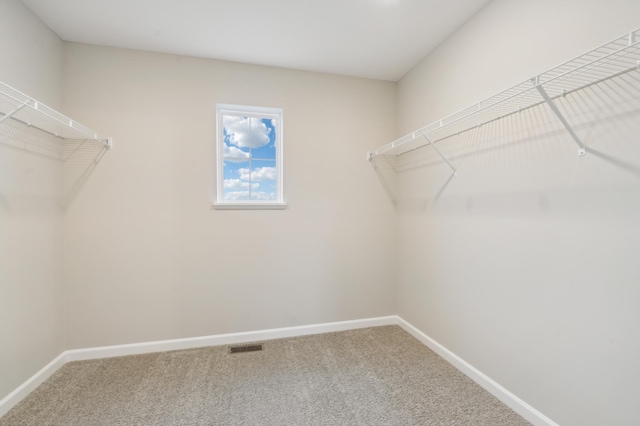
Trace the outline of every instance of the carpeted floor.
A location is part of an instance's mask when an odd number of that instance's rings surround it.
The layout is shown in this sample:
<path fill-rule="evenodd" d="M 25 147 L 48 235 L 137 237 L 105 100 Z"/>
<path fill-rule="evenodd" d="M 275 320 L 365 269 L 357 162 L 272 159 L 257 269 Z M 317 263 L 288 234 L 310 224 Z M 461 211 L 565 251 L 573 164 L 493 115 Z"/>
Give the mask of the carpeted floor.
<path fill-rule="evenodd" d="M 264 351 L 230 355 L 224 346 L 68 363 L 1 419 L 0 426 L 19 425 L 106 425 L 163 425 L 172 426 L 195 425 L 463 425 L 519 426 L 530 424 L 397 326 L 387 326 L 264 342 Z"/>

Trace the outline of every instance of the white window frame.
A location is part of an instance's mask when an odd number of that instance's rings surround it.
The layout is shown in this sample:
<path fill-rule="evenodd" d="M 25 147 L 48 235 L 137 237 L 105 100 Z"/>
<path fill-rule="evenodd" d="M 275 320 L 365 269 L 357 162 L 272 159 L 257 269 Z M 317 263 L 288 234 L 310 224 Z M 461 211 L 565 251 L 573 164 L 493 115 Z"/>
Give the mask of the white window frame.
<path fill-rule="evenodd" d="M 285 209 L 283 177 L 283 110 L 280 108 L 275 108 L 248 106 L 225 104 L 216 104 L 216 111 L 217 124 L 216 135 L 217 188 L 215 200 L 213 207 L 217 209 Z M 223 116 L 227 114 L 236 114 L 248 117 L 275 119 L 276 124 L 275 129 L 276 135 L 275 139 L 276 157 L 275 161 L 276 173 L 276 199 L 272 201 L 256 200 L 229 201 L 224 199 L 224 133 Z"/>

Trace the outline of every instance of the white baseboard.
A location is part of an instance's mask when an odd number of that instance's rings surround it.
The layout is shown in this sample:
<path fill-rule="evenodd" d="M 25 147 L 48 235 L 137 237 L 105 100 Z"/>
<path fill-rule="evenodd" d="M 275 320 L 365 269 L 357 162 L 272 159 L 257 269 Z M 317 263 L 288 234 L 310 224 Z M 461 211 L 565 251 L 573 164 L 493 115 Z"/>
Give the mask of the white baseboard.
<path fill-rule="evenodd" d="M 557 424 L 455 354 L 398 316 L 394 315 L 384 317 L 272 329 L 189 338 L 100 347 L 65 351 L 14 391 L 0 401 L 0 418 L 67 362 L 176 350 L 252 342 L 325 333 L 388 325 L 398 325 L 421 342 L 527 420 L 537 426 L 558 426 Z"/>
<path fill-rule="evenodd" d="M 31 392 L 57 371 L 61 367 L 68 361 L 64 352 L 57 357 L 16 389 L 0 401 L 0 418 L 4 415 L 12 408 Z"/>
<path fill-rule="evenodd" d="M 535 426 L 559 426 L 559 425 L 525 402 L 451 351 L 398 316 L 397 319 L 397 324 L 440 356 L 486 390 L 492 394 L 502 402 Z"/>
<path fill-rule="evenodd" d="M 200 347 L 226 345 L 309 335 L 372 327 L 397 324 L 398 316 L 388 316 L 375 318 L 290 327 L 244 332 L 198 337 L 111 346 L 72 350 L 66 351 L 67 361 L 87 360 L 166 351 L 188 349 Z"/>

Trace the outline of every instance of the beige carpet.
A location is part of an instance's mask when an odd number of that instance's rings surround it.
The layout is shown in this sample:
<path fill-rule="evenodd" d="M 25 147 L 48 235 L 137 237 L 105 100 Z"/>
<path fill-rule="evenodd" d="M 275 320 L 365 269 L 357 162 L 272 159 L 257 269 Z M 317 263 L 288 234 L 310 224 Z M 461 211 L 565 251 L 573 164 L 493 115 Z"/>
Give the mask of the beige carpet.
<path fill-rule="evenodd" d="M 228 354 L 228 347 L 213 347 L 68 363 L 0 420 L 0 426 L 19 425 L 111 425 L 446 425 L 529 425 L 526 421 L 397 326 L 388 326 L 270 341 L 265 342 L 263 352 Z"/>

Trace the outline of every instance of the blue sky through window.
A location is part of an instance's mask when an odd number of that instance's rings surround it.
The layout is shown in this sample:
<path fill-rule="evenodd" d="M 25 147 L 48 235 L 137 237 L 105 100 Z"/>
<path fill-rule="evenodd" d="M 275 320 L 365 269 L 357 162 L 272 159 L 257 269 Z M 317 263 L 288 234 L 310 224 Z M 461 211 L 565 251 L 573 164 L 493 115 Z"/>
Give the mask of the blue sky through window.
<path fill-rule="evenodd" d="M 276 186 L 278 173 L 276 167 L 276 123 L 270 118 L 249 117 L 238 115 L 223 115 L 224 153 L 223 151 L 224 168 L 223 197 L 225 201 L 275 201 L 277 196 Z"/>

